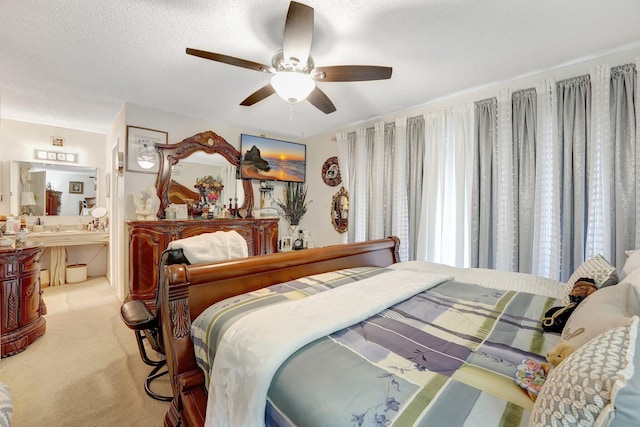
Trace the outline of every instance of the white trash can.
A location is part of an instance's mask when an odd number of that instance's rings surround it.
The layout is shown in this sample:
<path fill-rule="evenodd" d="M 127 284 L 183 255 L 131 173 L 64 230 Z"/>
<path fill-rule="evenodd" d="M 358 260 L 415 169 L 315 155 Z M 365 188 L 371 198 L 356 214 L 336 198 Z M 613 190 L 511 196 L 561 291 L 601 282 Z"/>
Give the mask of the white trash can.
<path fill-rule="evenodd" d="M 83 282 L 87 280 L 87 264 L 73 264 L 66 267 L 66 283 L 76 283 Z"/>
<path fill-rule="evenodd" d="M 50 277 L 49 270 L 47 269 L 42 269 L 40 272 L 40 282 L 41 288 L 44 288 L 49 286 L 50 282 Z"/>

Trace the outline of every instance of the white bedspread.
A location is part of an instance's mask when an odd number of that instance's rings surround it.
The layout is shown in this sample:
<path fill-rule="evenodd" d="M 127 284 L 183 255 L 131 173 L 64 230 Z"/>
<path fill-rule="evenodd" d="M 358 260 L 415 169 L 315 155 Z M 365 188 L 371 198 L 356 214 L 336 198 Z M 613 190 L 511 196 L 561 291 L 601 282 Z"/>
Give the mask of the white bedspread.
<path fill-rule="evenodd" d="M 243 258 L 248 256 L 248 249 L 246 240 L 238 233 L 233 231 L 219 231 L 211 233 L 206 233 L 178 240 L 173 241 L 168 244 L 168 249 L 177 249 L 182 248 L 185 256 L 191 264 L 205 263 L 210 262 Z"/>
<path fill-rule="evenodd" d="M 523 273 L 480 268 L 465 268 L 455 267 L 437 263 L 422 261 L 409 261 L 391 265 L 389 269 L 425 271 L 451 276 L 458 281 L 477 284 L 486 287 L 502 290 L 513 290 L 549 296 L 555 298 L 566 298 L 569 290 L 568 284 L 551 279 Z"/>
<path fill-rule="evenodd" d="M 305 345 L 319 338 L 364 320 L 379 312 L 416 294 L 451 278 L 439 274 L 411 271 L 389 271 L 349 285 L 344 286 L 299 300 L 278 304 L 250 313 L 233 324 L 225 333 L 219 345 L 211 371 L 205 426 L 264 426 L 266 398 L 272 379 L 280 365 L 292 354 Z"/>

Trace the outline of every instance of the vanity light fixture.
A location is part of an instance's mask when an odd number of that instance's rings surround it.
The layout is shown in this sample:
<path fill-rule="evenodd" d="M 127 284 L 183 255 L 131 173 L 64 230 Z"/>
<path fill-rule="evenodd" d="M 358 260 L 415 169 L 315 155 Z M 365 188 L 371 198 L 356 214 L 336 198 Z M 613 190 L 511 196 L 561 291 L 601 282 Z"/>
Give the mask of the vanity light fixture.
<path fill-rule="evenodd" d="M 35 158 L 39 160 L 52 160 L 69 163 L 77 163 L 78 155 L 74 153 L 67 153 L 52 151 L 35 149 Z"/>

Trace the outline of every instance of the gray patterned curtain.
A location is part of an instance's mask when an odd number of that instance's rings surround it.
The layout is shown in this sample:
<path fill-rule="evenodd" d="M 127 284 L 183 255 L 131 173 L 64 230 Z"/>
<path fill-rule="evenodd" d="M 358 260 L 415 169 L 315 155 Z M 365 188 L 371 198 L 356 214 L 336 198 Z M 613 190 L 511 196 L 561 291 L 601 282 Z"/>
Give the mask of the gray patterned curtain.
<path fill-rule="evenodd" d="M 375 193 L 382 191 L 383 193 L 383 199 L 385 189 L 378 188 L 376 174 L 371 167 L 373 164 L 372 158 L 374 150 L 375 129 L 372 127 L 365 129 L 365 141 L 367 154 L 369 159 L 368 163 L 367 186 L 368 200 L 370 203 L 367 204 L 367 216 L 368 220 L 366 226 L 366 240 L 378 238 L 384 236 L 376 236 L 375 227 L 375 223 L 370 219 L 375 217 L 376 213 L 375 214 L 376 209 L 375 204 L 370 201 L 376 200 Z"/>
<path fill-rule="evenodd" d="M 508 255 L 497 253 L 499 229 L 497 199 L 513 198 L 513 207 L 502 207 L 513 210 L 516 224 L 513 248 L 503 245 L 502 250 L 513 250 L 514 270 L 522 272 L 540 274 L 564 281 L 588 258 L 600 252 L 620 270 L 626 259 L 625 251 L 640 246 L 640 231 L 638 223 L 640 212 L 640 153 L 637 148 L 638 139 L 637 80 L 636 63 L 610 68 L 603 66 L 594 68 L 590 74 L 552 83 L 541 82 L 536 88 L 515 92 L 511 98 L 511 136 L 502 141 L 496 136 L 498 119 L 494 98 L 475 102 L 475 135 L 476 143 L 472 205 L 471 266 L 494 268 L 497 260 Z M 507 185 L 497 186 L 497 165 L 506 159 L 512 164 L 513 176 L 506 176 L 507 184 L 513 182 L 513 190 Z M 496 143 L 512 143 L 512 151 L 496 149 Z M 501 189 L 510 193 L 498 194 Z"/>
<path fill-rule="evenodd" d="M 497 144 L 497 98 L 491 98 L 475 102 L 475 131 L 476 147 L 473 177 L 472 205 L 471 248 L 470 267 L 495 268 L 495 223 L 497 216 L 497 195 L 493 193 L 497 186 L 496 154 Z"/>
<path fill-rule="evenodd" d="M 415 260 L 416 258 L 419 225 L 421 216 L 422 198 L 424 174 L 425 132 L 425 120 L 423 115 L 417 117 L 409 118 L 407 122 L 408 162 L 408 201 L 409 223 L 409 260 Z"/>
<path fill-rule="evenodd" d="M 536 164 L 536 120 L 537 98 L 535 89 L 531 88 L 513 93 L 512 98 L 512 125 L 514 178 L 513 195 L 516 223 L 514 265 L 515 271 L 533 273 L 534 212 L 535 198 Z"/>
<path fill-rule="evenodd" d="M 635 64 L 627 64 L 612 68 L 611 73 L 611 138 L 614 156 L 613 175 L 613 182 L 610 183 L 613 197 L 610 207 L 611 211 L 611 226 L 615 233 L 612 237 L 613 241 L 611 246 L 613 252 L 611 262 L 621 269 L 626 259 L 625 250 L 636 247 L 637 221 L 638 212 L 636 207 L 637 187 L 637 151 L 635 111 L 634 102 L 636 82 L 636 73 Z"/>
<path fill-rule="evenodd" d="M 396 137 L 395 132 L 395 123 L 384 123 L 384 196 L 383 200 L 384 206 L 383 212 L 384 236 L 388 236 L 392 234 L 393 224 L 394 219 L 393 216 L 392 192 L 400 190 L 395 187 L 393 166 L 395 161 L 395 141 Z M 379 174 L 379 171 L 374 172 Z"/>
<path fill-rule="evenodd" d="M 587 202 L 587 172 L 590 168 L 587 152 L 590 138 L 591 90 L 589 74 L 557 82 L 558 119 L 558 140 L 562 148 L 561 193 L 560 207 L 561 217 L 561 252 L 560 281 L 566 281 L 577 267 L 585 260 L 585 244 L 587 236 L 588 207 Z"/>
<path fill-rule="evenodd" d="M 349 195 L 349 218 L 348 216 L 349 225 L 347 229 L 348 242 L 355 242 L 355 235 L 356 227 L 352 226 L 353 220 L 356 216 L 356 211 L 360 205 L 357 199 L 359 195 L 354 191 L 355 187 L 355 183 L 357 179 L 355 170 L 357 166 L 355 159 L 355 143 L 357 136 L 356 132 L 349 132 L 347 135 L 347 143 L 346 152 L 349 159 L 348 165 L 349 169 L 348 173 L 350 178 L 349 181 L 349 188 L 346 189 Z"/>

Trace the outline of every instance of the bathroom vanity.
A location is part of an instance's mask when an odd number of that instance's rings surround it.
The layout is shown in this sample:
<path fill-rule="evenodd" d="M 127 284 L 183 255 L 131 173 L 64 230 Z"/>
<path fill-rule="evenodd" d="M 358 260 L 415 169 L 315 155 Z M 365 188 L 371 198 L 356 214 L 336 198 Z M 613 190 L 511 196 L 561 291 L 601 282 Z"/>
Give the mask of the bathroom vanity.
<path fill-rule="evenodd" d="M 109 233 L 105 231 L 62 230 L 56 231 L 30 232 L 27 237 L 29 242 L 40 242 L 44 248 L 49 251 L 50 263 L 50 278 L 52 287 L 65 284 L 66 280 L 66 257 L 65 252 L 67 247 L 83 245 L 100 245 L 105 246 L 109 244 Z"/>

